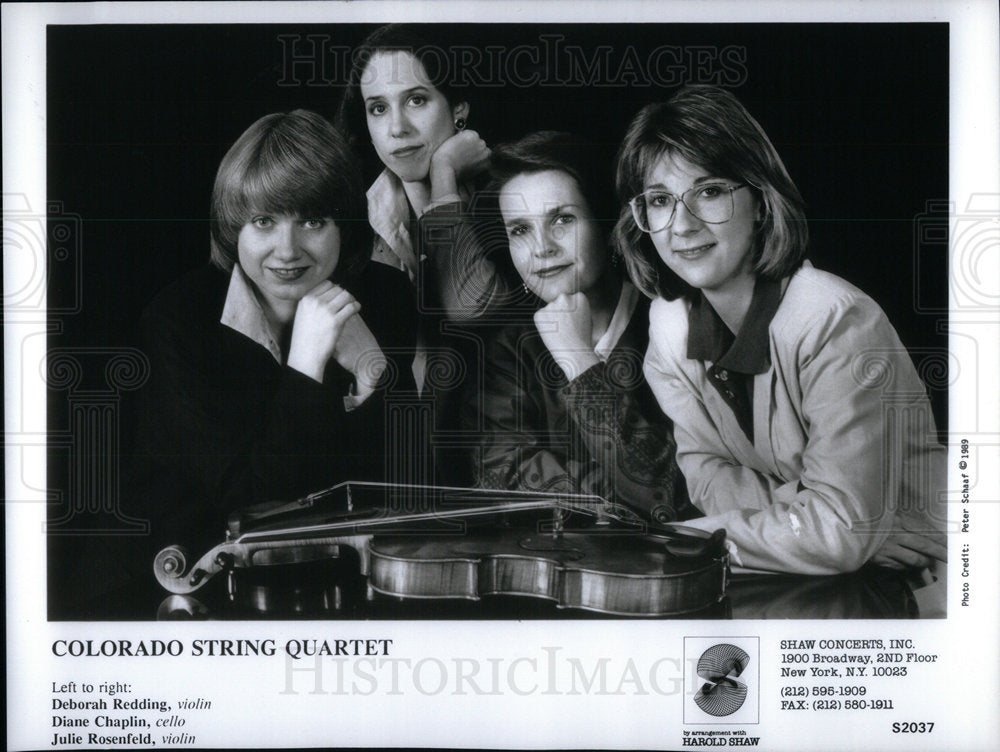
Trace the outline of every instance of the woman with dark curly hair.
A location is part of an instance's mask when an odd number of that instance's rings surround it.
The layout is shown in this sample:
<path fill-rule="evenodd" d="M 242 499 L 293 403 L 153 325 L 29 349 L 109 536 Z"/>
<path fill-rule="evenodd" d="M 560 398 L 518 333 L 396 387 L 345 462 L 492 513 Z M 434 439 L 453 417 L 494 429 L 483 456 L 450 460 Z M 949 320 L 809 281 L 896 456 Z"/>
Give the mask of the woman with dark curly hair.
<path fill-rule="evenodd" d="M 384 169 L 367 192 L 369 221 L 377 237 L 373 259 L 405 271 L 420 291 L 424 311 L 438 312 L 455 321 L 475 318 L 503 300 L 507 288 L 475 232 L 470 212 L 477 179 L 485 177 L 490 151 L 480 134 L 467 126 L 472 113 L 467 91 L 454 85 L 458 76 L 443 34 L 426 25 L 394 24 L 378 28 L 355 49 L 349 81 L 338 115 L 338 123 L 357 146 L 369 143 Z"/>
<path fill-rule="evenodd" d="M 474 217 L 477 192 L 486 176 L 490 151 L 478 132 L 468 127 L 473 115 L 466 88 L 458 86 L 463 72 L 458 69 L 445 32 L 431 24 L 394 24 L 378 28 L 356 48 L 349 80 L 337 121 L 358 147 L 374 153 L 383 169 L 367 191 L 369 221 L 376 237 L 371 259 L 405 272 L 413 283 L 419 310 L 418 347 L 412 370 L 420 393 L 432 410 L 432 434 L 444 439 L 430 443 L 435 455 L 424 481 L 467 486 L 468 448 L 477 439 L 461 436 L 460 423 L 461 406 L 472 398 L 481 380 L 482 343 L 495 335 L 495 313 L 508 303 L 517 302 L 516 287 L 499 271 L 496 257 L 504 249 L 483 236 Z"/>

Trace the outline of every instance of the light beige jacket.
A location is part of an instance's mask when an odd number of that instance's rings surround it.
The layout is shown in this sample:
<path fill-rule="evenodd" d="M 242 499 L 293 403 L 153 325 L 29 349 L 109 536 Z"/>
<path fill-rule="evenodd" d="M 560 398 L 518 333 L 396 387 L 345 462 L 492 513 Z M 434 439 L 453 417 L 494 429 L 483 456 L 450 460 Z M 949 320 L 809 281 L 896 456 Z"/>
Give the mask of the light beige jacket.
<path fill-rule="evenodd" d="M 805 265 L 786 282 L 782 300 L 769 328 L 770 369 L 754 377 L 753 400 L 754 440 L 751 444 L 730 409 L 709 382 L 706 363 L 686 358 L 689 304 L 682 300 L 655 300 L 650 310 L 650 343 L 643 369 L 661 407 L 674 422 L 679 465 L 686 478 L 692 501 L 707 517 L 684 523 L 707 530 L 727 528 L 735 566 L 746 570 L 824 574 L 857 570 L 875 553 L 890 532 L 905 522 L 907 529 L 941 530 L 945 519 L 945 454 L 937 436 L 927 396 L 910 358 L 884 313 L 872 299 L 840 278 Z"/>

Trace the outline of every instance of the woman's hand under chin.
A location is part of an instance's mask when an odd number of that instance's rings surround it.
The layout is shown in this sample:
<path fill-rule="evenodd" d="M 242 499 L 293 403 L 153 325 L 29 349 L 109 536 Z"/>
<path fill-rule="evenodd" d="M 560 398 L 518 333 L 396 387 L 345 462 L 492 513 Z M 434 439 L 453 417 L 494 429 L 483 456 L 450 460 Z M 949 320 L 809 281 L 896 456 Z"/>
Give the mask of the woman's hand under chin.
<path fill-rule="evenodd" d="M 592 339 L 593 329 L 590 304 L 586 296 L 581 291 L 570 294 L 563 293 L 534 313 L 534 322 L 545 345 L 570 382 L 600 361 L 593 349 Z"/>
<path fill-rule="evenodd" d="M 368 380 L 376 369 L 375 382 L 384 368 L 384 361 L 379 369 L 369 365 L 374 352 L 381 354 L 374 336 L 358 315 L 361 305 L 349 292 L 325 279 L 298 302 L 294 321 L 287 365 L 322 384 L 326 364 L 333 357 L 359 380 L 359 392 L 363 386 L 357 373 L 361 371 Z"/>
<path fill-rule="evenodd" d="M 375 337 L 359 313 L 355 313 L 345 321 L 334 350 L 333 356 L 341 366 L 355 377 L 357 395 L 363 396 L 374 390 L 387 365 L 387 361 Z"/>
<path fill-rule="evenodd" d="M 431 157 L 429 175 L 431 185 L 429 201 L 433 202 L 457 193 L 459 185 L 471 179 L 488 167 L 490 151 L 485 142 L 476 131 L 463 130 L 450 137 L 440 144 Z"/>

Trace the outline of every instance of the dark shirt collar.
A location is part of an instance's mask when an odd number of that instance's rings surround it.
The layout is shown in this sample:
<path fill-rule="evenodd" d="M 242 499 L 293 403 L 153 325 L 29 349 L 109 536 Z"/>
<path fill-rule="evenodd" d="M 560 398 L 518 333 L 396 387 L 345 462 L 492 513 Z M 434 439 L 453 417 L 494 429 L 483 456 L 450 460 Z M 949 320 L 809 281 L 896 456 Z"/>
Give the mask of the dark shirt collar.
<path fill-rule="evenodd" d="M 688 316 L 688 335 L 687 358 L 710 362 L 726 369 L 746 374 L 764 373 L 770 366 L 768 329 L 781 300 L 781 282 L 757 278 L 751 302 L 739 332 L 735 337 L 700 291 L 693 301 Z"/>

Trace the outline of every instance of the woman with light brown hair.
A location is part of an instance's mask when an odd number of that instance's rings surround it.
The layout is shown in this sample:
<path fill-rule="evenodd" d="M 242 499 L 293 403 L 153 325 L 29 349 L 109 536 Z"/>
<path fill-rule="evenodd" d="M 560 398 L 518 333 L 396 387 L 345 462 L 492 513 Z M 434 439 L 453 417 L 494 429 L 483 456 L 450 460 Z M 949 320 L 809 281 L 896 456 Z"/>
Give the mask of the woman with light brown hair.
<path fill-rule="evenodd" d="M 669 102 L 647 106 L 633 120 L 619 154 L 617 184 L 620 197 L 628 203 L 615 234 L 635 283 L 653 300 L 645 375 L 664 412 L 674 420 L 678 462 L 687 480 L 692 503 L 707 516 L 689 523 L 706 529 L 725 528 L 733 544 L 733 563 L 746 569 L 817 574 L 852 571 L 870 561 L 894 567 L 925 566 L 944 557 L 944 452 L 938 441 L 928 399 L 907 352 L 884 313 L 872 299 L 842 279 L 816 269 L 806 261 L 807 235 L 802 199 L 764 130 L 729 92 L 705 85 L 681 89 Z"/>

